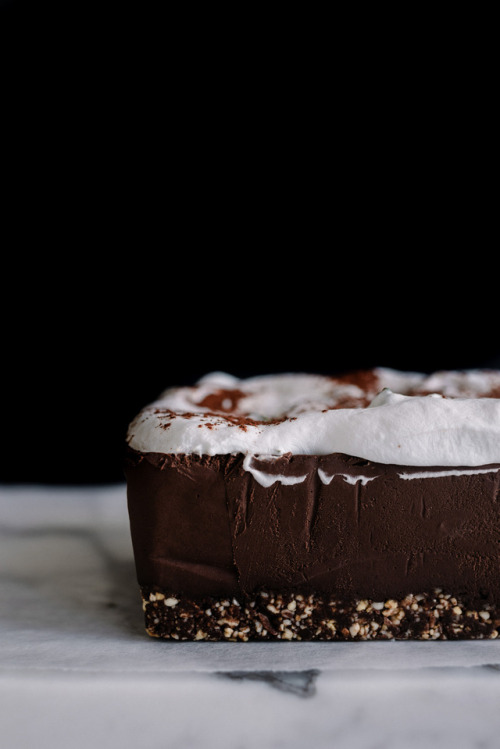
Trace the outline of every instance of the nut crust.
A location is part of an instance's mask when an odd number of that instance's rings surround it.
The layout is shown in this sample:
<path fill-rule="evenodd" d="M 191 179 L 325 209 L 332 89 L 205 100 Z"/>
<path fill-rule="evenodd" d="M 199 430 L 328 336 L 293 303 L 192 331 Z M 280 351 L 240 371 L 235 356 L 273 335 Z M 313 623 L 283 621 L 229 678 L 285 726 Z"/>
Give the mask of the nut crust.
<path fill-rule="evenodd" d="M 208 597 L 191 599 L 157 588 L 141 587 L 147 634 L 157 638 L 182 641 L 227 641 L 236 642 L 259 641 L 357 641 L 393 639 L 402 640 L 439 640 L 496 639 L 500 630 L 500 609 L 485 602 L 483 606 L 472 608 L 459 598 L 438 588 L 426 594 L 410 594 L 399 600 L 374 601 L 363 599 L 346 602 L 336 601 L 322 595 L 308 595 L 262 591 L 247 600 Z"/>

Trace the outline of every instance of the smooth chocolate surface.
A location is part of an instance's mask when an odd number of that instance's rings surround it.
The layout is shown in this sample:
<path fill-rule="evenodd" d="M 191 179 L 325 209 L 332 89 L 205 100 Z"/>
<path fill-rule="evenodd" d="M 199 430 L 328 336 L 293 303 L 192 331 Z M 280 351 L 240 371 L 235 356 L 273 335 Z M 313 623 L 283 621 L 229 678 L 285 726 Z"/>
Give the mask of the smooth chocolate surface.
<path fill-rule="evenodd" d="M 132 537 L 139 585 L 146 588 L 157 587 L 179 596 L 250 596 L 257 591 L 269 590 L 327 594 L 339 599 L 367 598 L 378 600 L 442 588 L 466 599 L 500 601 L 500 465 L 473 468 L 473 473 L 455 475 L 445 468 L 429 467 L 424 472 L 443 472 L 439 476 L 405 479 L 400 474 L 422 474 L 422 469 L 375 463 L 340 454 L 320 456 L 289 454 L 260 466 L 267 473 L 308 477 L 303 481 L 289 485 L 277 481 L 264 488 L 243 466 L 243 455 L 196 456 L 140 453 L 128 448 L 125 469 Z M 334 477 L 327 484 L 321 480 L 321 473 Z"/>

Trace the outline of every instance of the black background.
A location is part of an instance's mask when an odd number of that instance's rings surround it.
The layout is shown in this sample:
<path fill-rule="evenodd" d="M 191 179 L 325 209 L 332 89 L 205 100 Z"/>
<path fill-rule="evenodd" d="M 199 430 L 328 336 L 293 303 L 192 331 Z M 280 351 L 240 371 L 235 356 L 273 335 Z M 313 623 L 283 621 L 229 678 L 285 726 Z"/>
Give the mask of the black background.
<path fill-rule="evenodd" d="M 283 371 L 337 372 L 380 365 L 416 371 L 500 366 L 498 327 L 498 254 L 496 193 L 491 187 L 493 132 L 489 97 L 481 95 L 484 78 L 471 76 L 469 59 L 444 72 L 437 58 L 395 60 L 378 47 L 367 65 L 355 54 L 339 73 L 329 50 L 315 43 L 312 56 L 281 38 L 247 46 L 240 33 L 224 34 L 216 23 L 208 36 L 204 18 L 180 26 L 177 19 L 152 17 L 133 6 L 102 4 L 93 8 L 13 0 L 0 4 L 3 74 L 2 225 L 2 339 L 1 482 L 83 483 L 122 482 L 121 460 L 127 425 L 140 408 L 170 385 L 189 384 L 209 371 L 222 370 L 240 376 Z"/>

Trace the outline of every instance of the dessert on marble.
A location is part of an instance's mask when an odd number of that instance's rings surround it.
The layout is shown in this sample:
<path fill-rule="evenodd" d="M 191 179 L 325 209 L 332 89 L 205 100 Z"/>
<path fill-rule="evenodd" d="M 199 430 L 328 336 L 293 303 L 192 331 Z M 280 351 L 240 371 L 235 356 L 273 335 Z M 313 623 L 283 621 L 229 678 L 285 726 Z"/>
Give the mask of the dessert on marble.
<path fill-rule="evenodd" d="M 148 634 L 173 640 L 328 640 L 497 638 L 500 626 L 500 372 L 491 370 L 445 371 L 430 375 L 379 368 L 331 377 L 305 373 L 275 374 L 239 379 L 224 373 L 211 373 L 192 386 L 170 388 L 139 412 L 128 428 L 125 469 L 132 541 Z"/>

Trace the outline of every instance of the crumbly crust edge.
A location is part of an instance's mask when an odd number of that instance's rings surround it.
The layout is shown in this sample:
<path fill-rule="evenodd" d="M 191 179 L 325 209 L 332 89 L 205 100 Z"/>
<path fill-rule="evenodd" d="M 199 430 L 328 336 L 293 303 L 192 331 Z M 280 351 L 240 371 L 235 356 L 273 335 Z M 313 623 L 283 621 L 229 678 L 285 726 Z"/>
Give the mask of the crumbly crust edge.
<path fill-rule="evenodd" d="M 358 599 L 348 602 L 338 601 L 324 595 L 283 593 L 261 591 L 246 599 L 218 597 L 191 598 L 179 596 L 157 587 L 141 587 L 146 633 L 155 638 L 177 641 L 223 641 L 238 642 L 261 641 L 357 641 L 380 640 L 439 640 L 496 639 L 500 632 L 500 607 L 487 602 L 470 606 L 463 599 L 439 588 L 427 593 L 409 594 L 402 598 L 377 601 Z"/>

